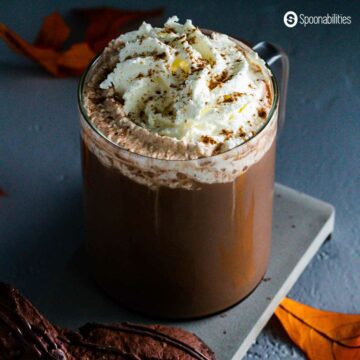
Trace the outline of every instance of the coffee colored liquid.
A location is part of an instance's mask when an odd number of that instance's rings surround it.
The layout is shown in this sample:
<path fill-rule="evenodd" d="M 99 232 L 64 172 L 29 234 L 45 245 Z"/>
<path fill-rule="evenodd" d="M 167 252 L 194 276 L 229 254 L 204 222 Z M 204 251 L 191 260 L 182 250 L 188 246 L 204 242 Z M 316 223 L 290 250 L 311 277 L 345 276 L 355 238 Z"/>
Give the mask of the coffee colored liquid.
<path fill-rule="evenodd" d="M 93 272 L 98 282 L 108 294 L 127 306 L 145 313 L 172 318 L 185 318 L 202 316 L 217 312 L 233 305 L 248 295 L 261 280 L 267 270 L 271 241 L 272 207 L 275 151 L 275 141 L 264 157 L 231 183 L 201 185 L 201 190 L 172 189 L 164 187 L 154 190 L 133 181 L 122 175 L 119 170 L 104 166 L 83 142 L 83 170 L 84 174 L 87 245 Z"/>

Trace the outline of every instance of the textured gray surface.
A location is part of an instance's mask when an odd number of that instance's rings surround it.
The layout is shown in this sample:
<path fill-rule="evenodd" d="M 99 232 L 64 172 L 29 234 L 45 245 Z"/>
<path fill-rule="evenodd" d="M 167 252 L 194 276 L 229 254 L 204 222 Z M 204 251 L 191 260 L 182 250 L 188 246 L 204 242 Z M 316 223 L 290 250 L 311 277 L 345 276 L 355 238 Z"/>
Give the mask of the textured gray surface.
<path fill-rule="evenodd" d="M 279 142 L 277 164 L 277 181 L 334 204 L 338 212 L 333 240 L 325 244 L 290 293 L 291 297 L 314 306 L 336 311 L 360 312 L 360 288 L 359 275 L 360 263 L 359 140 L 360 128 L 360 104 L 359 100 L 360 74 L 358 68 L 360 33 L 359 24 L 360 6 L 358 1 L 301 1 L 289 5 L 289 1 L 181 1 L 175 1 L 167 6 L 167 15 L 177 14 L 182 18 L 192 18 L 196 24 L 248 39 L 252 44 L 264 39 L 281 45 L 290 55 L 291 73 L 288 100 L 287 122 Z M 81 244 L 82 230 L 81 188 L 76 100 L 76 79 L 53 80 L 29 62 L 13 54 L 0 42 L 0 185 L 9 195 L 0 200 L 0 269 L 1 279 L 15 284 L 37 304 L 41 288 L 46 287 L 56 275 L 65 271 L 60 265 L 71 259 L 73 246 Z M 54 10 L 68 11 L 70 7 L 84 6 L 85 1 L 0 1 L 0 20 L 30 40 L 40 25 L 42 17 Z M 265 358 L 298 359 L 303 356 L 290 342 L 275 319 L 273 319 L 248 353 L 247 359 Z M 286 28 L 281 20 L 286 10 L 313 15 L 336 12 L 353 17 L 351 26 L 318 26 Z M 163 4 L 163 1 L 145 1 L 134 0 L 120 2 L 123 7 L 148 7 Z M 117 1 L 86 1 L 87 7 L 99 4 L 121 4 Z M 68 15 L 69 20 L 74 23 L 75 19 Z"/>
<path fill-rule="evenodd" d="M 217 315 L 192 321 L 172 322 L 163 322 L 168 325 L 179 326 L 195 333 L 211 346 L 219 360 L 240 359 L 255 340 L 257 336 L 270 318 L 279 303 L 291 288 L 326 238 L 332 233 L 334 221 L 334 211 L 331 206 L 323 202 L 283 186 L 277 185 L 275 192 L 272 253 L 269 268 L 263 280 L 252 294 L 240 304 Z M 159 322 L 159 319 L 145 317 L 118 306 L 97 289 L 86 270 L 87 266 L 83 248 L 73 247 L 74 255 L 63 272 L 55 277 L 53 283 L 47 287 L 42 289 L 38 305 L 55 323 L 67 327 L 76 328 L 89 321 L 102 322 L 126 321 L 138 323 L 150 323 Z"/>

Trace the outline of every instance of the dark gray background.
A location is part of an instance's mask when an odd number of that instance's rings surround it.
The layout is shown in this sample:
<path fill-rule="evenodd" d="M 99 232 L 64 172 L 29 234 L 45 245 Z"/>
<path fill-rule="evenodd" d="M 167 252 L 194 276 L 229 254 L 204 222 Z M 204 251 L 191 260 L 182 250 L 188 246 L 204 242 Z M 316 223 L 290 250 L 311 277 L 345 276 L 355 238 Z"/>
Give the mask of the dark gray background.
<path fill-rule="evenodd" d="M 358 1 L 276 1 L 178 1 L 166 3 L 166 16 L 177 14 L 182 21 L 189 17 L 197 25 L 246 39 L 252 43 L 267 40 L 282 46 L 290 56 L 291 65 L 286 124 L 280 139 L 277 156 L 277 181 L 332 203 L 337 209 L 336 227 L 332 240 L 324 245 L 291 292 L 293 298 L 316 307 L 343 312 L 360 312 L 360 241 L 360 204 L 359 197 L 360 141 L 359 59 L 360 29 L 359 22 L 360 6 Z M 0 280 L 13 283 L 35 302 L 39 301 L 40 289 L 48 287 L 54 275 L 63 271 L 63 264 L 71 260 L 74 249 L 82 243 L 82 218 L 80 166 L 76 96 L 77 78 L 53 79 L 31 62 L 13 53 L 0 41 L 0 186 L 8 195 L 0 200 Z M 72 25 L 79 21 L 69 13 L 69 8 L 110 4 L 120 7 L 138 9 L 164 5 L 164 1 L 4 1 L 0 1 L 0 20 L 28 40 L 33 40 L 44 16 L 58 9 Z M 276 320 L 272 320 L 248 354 L 248 358 L 302 358 L 301 352 L 293 347 Z M 283 22 L 283 14 L 289 10 L 308 15 L 323 15 L 335 13 L 352 16 L 352 25 L 317 25 L 288 29 Z"/>

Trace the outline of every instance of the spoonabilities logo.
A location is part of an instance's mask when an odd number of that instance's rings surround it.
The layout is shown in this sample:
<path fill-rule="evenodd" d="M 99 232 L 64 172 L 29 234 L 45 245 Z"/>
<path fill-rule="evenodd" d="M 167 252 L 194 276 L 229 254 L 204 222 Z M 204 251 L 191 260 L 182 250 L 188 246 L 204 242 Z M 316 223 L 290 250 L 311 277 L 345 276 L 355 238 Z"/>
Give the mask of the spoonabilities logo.
<path fill-rule="evenodd" d="M 295 27 L 298 22 L 298 18 L 297 14 L 293 11 L 289 11 L 285 13 L 283 20 L 285 25 L 290 28 Z"/>
<path fill-rule="evenodd" d="M 288 28 L 292 28 L 299 24 L 305 27 L 308 25 L 350 25 L 352 21 L 351 16 L 345 16 L 341 14 L 334 14 L 336 13 L 331 14 L 327 13 L 326 15 L 306 15 L 302 13 L 298 15 L 293 11 L 287 11 L 283 18 L 284 23 Z"/>

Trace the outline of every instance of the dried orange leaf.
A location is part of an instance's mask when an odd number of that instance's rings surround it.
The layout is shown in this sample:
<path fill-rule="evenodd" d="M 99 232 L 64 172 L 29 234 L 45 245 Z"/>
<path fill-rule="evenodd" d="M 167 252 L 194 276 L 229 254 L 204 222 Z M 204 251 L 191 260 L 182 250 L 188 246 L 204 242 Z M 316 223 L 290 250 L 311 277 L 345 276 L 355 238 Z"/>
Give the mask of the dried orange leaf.
<path fill-rule="evenodd" d="M 94 51 L 97 52 L 101 51 L 107 44 L 111 40 L 119 35 L 121 31 L 121 28 L 132 21 L 139 19 L 143 19 L 147 17 L 160 15 L 164 12 L 162 8 L 145 11 L 138 11 L 117 9 L 115 8 L 102 7 L 102 8 L 81 9 L 76 11 L 76 12 L 84 16 L 90 21 L 86 33 L 86 40 Z"/>
<path fill-rule="evenodd" d="M 84 43 L 80 43 L 72 45 L 71 48 L 59 56 L 57 63 L 62 70 L 63 71 L 68 72 L 74 75 L 80 75 L 94 57 L 95 53 L 90 49 L 87 43 L 83 42 Z"/>
<path fill-rule="evenodd" d="M 70 29 L 69 28 L 64 21 L 62 17 L 58 12 L 55 12 L 45 17 L 41 28 L 36 40 L 34 44 L 35 46 L 56 49 L 60 49 L 61 47 L 68 38 L 70 33 Z"/>
<path fill-rule="evenodd" d="M 161 14 L 163 9 L 158 9 L 147 11 L 128 11 L 110 8 L 88 9 L 77 11 L 87 16 L 90 22 L 87 32 L 87 42 L 75 44 L 71 48 L 64 52 L 59 50 L 69 36 L 70 31 L 60 14 L 56 12 L 46 17 L 35 43 L 31 44 L 23 39 L 4 25 L 0 23 L 0 36 L 7 44 L 11 48 L 17 52 L 31 59 L 39 64 L 54 76 L 80 75 L 94 56 L 96 52 L 102 50 L 108 42 L 119 34 L 120 28 L 129 22 L 136 19 Z"/>
<path fill-rule="evenodd" d="M 360 314 L 344 314 L 319 310 L 287 298 L 279 305 L 275 313 L 290 337 L 298 347 L 302 349 L 309 359 L 319 360 L 328 359 L 344 360 L 349 359 L 360 360 Z"/>
<path fill-rule="evenodd" d="M 47 71 L 56 76 L 58 76 L 58 67 L 56 63 L 58 55 L 56 51 L 52 49 L 38 48 L 24 40 L 14 32 L 9 29 L 3 24 L 0 23 L 0 36 L 10 48 L 19 53 L 24 55 L 29 58 L 33 60 L 45 68 Z"/>
<path fill-rule="evenodd" d="M 30 44 L 15 33 L 2 24 L 0 24 L 0 37 L 14 50 L 22 54 L 38 63 L 50 73 L 53 75 L 58 77 L 72 75 L 80 75 L 95 55 L 86 43 L 82 43 L 76 44 L 66 51 L 62 53 L 50 48 L 43 48 Z"/>

